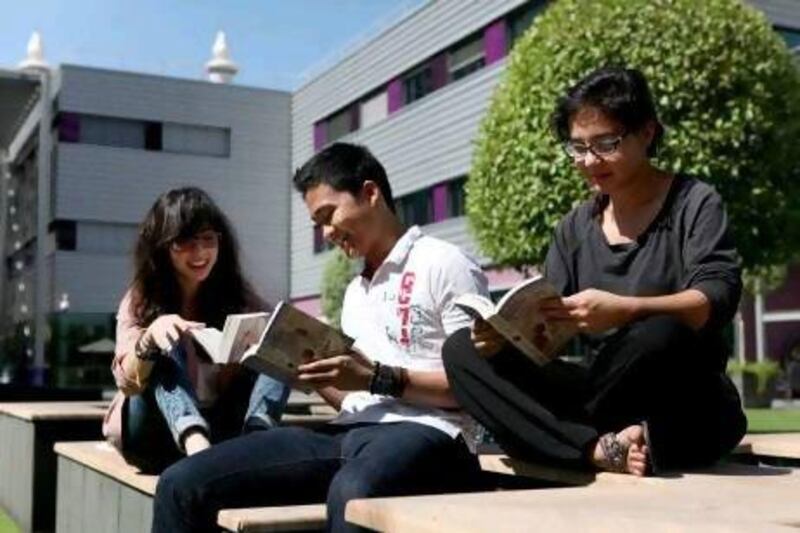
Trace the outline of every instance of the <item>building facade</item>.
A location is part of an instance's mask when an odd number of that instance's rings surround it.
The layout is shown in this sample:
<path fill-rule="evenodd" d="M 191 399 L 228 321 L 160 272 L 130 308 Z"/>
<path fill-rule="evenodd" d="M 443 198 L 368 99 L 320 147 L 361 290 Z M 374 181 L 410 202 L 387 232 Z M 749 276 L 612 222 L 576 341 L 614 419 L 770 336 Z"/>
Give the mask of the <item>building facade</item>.
<path fill-rule="evenodd" d="M 50 109 L 49 202 L 39 203 L 38 175 L 41 111 L 33 108 L 11 142 L 6 155 L 4 261 L 2 321 L 5 331 L 22 329 L 23 336 L 29 336 L 34 323 L 36 283 L 35 274 L 38 207 L 45 205 L 46 241 L 44 288 L 45 313 L 107 317 L 114 313 L 132 275 L 132 252 L 138 225 L 158 195 L 171 188 L 193 184 L 207 191 L 230 217 L 240 240 L 245 270 L 257 289 L 271 301 L 287 297 L 289 290 L 289 243 L 290 103 L 290 93 L 263 89 L 65 65 L 51 72 Z"/>

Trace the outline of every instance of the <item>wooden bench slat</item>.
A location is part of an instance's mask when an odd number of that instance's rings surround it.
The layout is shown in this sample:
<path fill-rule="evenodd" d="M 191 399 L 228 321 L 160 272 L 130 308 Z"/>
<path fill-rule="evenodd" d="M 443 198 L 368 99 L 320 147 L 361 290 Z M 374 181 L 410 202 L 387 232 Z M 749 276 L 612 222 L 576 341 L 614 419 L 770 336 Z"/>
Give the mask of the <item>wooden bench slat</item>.
<path fill-rule="evenodd" d="M 594 484 L 580 487 L 412 497 L 353 500 L 347 506 L 346 519 L 362 526 L 384 531 L 446 532 L 451 531 L 517 531 L 530 529 L 568 531 L 628 530 L 667 531 L 789 531 L 789 526 L 800 523 L 800 506 L 796 506 L 796 496 L 800 488 L 800 476 L 796 470 L 745 465 L 722 465 L 713 469 L 666 478 L 641 479 L 632 484 Z"/>
<path fill-rule="evenodd" d="M 221 510 L 218 514 L 218 525 L 230 531 L 253 532 L 270 532 L 315 529 L 323 529 L 326 524 L 327 517 L 325 504 L 310 504 L 308 505 L 250 508 Z"/>
<path fill-rule="evenodd" d="M 745 449 L 752 455 L 791 459 L 796 459 L 800 460 L 800 433 L 774 433 L 770 434 L 754 434 L 746 435 L 739 447 Z"/>
<path fill-rule="evenodd" d="M 135 489 L 152 496 L 155 492 L 158 476 L 142 474 L 138 468 L 125 462 L 121 454 L 109 444 L 103 441 L 92 441 L 90 442 L 60 442 L 55 444 L 55 452 L 76 462 Z"/>
<path fill-rule="evenodd" d="M 75 401 L 71 402 L 12 402 L 0 403 L 0 413 L 20 419 L 29 421 L 44 420 L 79 420 L 83 419 L 92 420 L 102 420 L 108 407 L 108 402 L 88 402 Z"/>

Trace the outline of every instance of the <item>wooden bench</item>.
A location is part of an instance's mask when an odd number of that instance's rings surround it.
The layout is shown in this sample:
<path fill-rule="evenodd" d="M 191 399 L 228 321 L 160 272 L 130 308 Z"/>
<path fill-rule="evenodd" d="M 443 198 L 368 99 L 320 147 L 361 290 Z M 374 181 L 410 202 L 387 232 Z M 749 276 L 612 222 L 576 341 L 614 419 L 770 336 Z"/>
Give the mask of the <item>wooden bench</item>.
<path fill-rule="evenodd" d="M 117 450 L 105 442 L 93 442 L 56 443 L 55 450 L 58 455 L 58 498 L 56 522 L 56 532 L 61 533 L 100 531 L 105 533 L 150 531 L 152 519 L 152 501 L 157 483 L 158 476 L 143 474 L 134 466 L 128 464 Z M 325 506 L 321 504 L 257 509 L 242 509 L 221 511 L 218 524 L 232 531 L 299 531 L 324 529 L 326 521 Z"/>
<path fill-rule="evenodd" d="M 94 440 L 101 437 L 101 426 L 107 404 L 99 401 L 86 402 L 48 402 L 0 403 L 0 500 L 0 504 L 23 531 L 52 531 L 55 524 L 56 484 L 56 457 L 53 451 L 53 444 L 58 441 L 77 440 Z"/>
<path fill-rule="evenodd" d="M 630 482 L 595 482 L 587 486 L 515 491 L 352 500 L 347 506 L 346 517 L 350 522 L 380 531 L 446 532 L 451 531 L 515 531 L 535 529 L 545 531 L 685 531 L 790 531 L 800 522 L 800 506 L 796 506 L 796 496 L 800 490 L 800 473 L 794 469 L 728 464 L 711 469 L 657 478 L 630 478 Z"/>
<path fill-rule="evenodd" d="M 628 475 L 605 472 L 585 472 L 568 470 L 516 460 L 502 454 L 486 453 L 479 456 L 482 469 L 487 472 L 511 476 L 520 476 L 565 486 L 604 485 L 656 485 L 664 482 L 659 478 L 638 478 Z M 230 531 L 253 532 L 282 530 L 294 526 L 297 530 L 325 528 L 325 509 L 323 505 L 305 505 L 290 507 L 268 507 L 228 510 L 220 512 L 217 524 Z M 724 471 L 730 474 L 737 471 L 738 465 L 724 466 Z M 745 446 L 740 447 L 740 453 L 751 453 L 750 442 Z M 768 440 L 759 435 L 760 442 L 766 444 Z M 699 474 L 684 474 L 688 476 L 696 476 Z"/>

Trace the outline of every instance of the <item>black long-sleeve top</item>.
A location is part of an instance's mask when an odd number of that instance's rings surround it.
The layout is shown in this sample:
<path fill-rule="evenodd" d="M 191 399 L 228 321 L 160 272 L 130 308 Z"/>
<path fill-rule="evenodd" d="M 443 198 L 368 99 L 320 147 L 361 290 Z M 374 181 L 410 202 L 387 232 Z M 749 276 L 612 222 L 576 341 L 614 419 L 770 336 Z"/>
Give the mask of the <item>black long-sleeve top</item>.
<path fill-rule="evenodd" d="M 610 245 L 602 231 L 600 214 L 607 203 L 607 197 L 598 196 L 579 205 L 559 223 L 548 251 L 545 266 L 546 277 L 566 296 L 591 288 L 629 296 L 660 296 L 673 294 L 689 289 L 699 290 L 708 298 L 711 308 L 709 319 L 700 332 L 719 353 L 709 354 L 721 363 L 727 358 L 721 337 L 722 329 L 732 320 L 738 305 L 742 289 L 739 259 L 729 230 L 727 217 L 720 197 L 713 187 L 695 178 L 676 176 L 661 209 L 646 230 L 632 243 Z M 598 335 L 586 335 L 590 347 L 597 349 L 613 331 Z"/>

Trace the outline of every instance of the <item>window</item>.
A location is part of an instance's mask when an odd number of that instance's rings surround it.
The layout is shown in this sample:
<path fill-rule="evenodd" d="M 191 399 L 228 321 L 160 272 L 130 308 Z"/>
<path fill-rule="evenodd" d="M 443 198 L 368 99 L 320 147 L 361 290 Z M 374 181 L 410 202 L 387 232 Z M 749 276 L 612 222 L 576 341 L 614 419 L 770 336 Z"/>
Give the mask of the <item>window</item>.
<path fill-rule="evenodd" d="M 146 149 L 146 122 L 141 121 L 90 115 L 80 115 L 79 136 L 81 143 L 107 146 Z"/>
<path fill-rule="evenodd" d="M 463 216 L 465 213 L 465 202 L 464 185 L 467 177 L 460 177 L 434 186 L 431 190 L 432 214 L 431 222 L 437 222 L 452 218 Z"/>
<path fill-rule="evenodd" d="M 348 134 L 356 129 L 353 124 L 353 118 L 351 108 L 347 108 L 329 117 L 327 124 L 327 142 L 332 142 Z"/>
<path fill-rule="evenodd" d="M 457 178 L 448 182 L 448 217 L 452 218 L 464 216 L 466 212 L 465 207 L 465 203 L 466 197 L 465 192 L 466 176 Z"/>
<path fill-rule="evenodd" d="M 328 241 L 324 238 L 323 231 L 321 226 L 315 225 L 313 228 L 313 250 L 314 254 L 318 254 L 324 252 L 333 248 L 333 244 Z"/>
<path fill-rule="evenodd" d="M 795 30 L 783 28 L 776 28 L 776 30 L 786 43 L 789 49 L 797 52 L 800 47 L 800 30 Z"/>
<path fill-rule="evenodd" d="M 53 235 L 57 251 L 58 250 L 75 250 L 77 242 L 76 222 L 73 220 L 55 220 L 49 224 L 49 230 Z"/>
<path fill-rule="evenodd" d="M 545 2 L 541 0 L 533 0 L 524 5 L 523 7 L 510 15 L 508 21 L 509 43 L 509 50 L 513 45 L 525 32 L 531 25 L 536 16 L 542 11 L 545 6 Z"/>
<path fill-rule="evenodd" d="M 153 142 L 164 146 L 159 148 L 166 152 L 219 157 L 230 157 L 230 130 L 225 128 L 171 123 L 165 123 L 163 129 L 159 127 L 158 136 L 153 135 Z M 163 138 L 160 134 L 163 130 Z"/>
<path fill-rule="evenodd" d="M 385 89 L 363 101 L 360 106 L 360 124 L 361 128 L 366 128 L 383 120 L 388 114 L 388 97 Z"/>
<path fill-rule="evenodd" d="M 57 119 L 58 138 L 60 142 L 88 144 L 197 155 L 221 157 L 230 157 L 230 129 L 207 126 L 159 122 L 61 112 Z"/>
<path fill-rule="evenodd" d="M 420 99 L 430 93 L 434 90 L 433 77 L 433 70 L 428 64 L 408 74 L 403 78 L 404 104 L 409 104 Z"/>
<path fill-rule="evenodd" d="M 425 189 L 411 194 L 405 195 L 396 201 L 398 217 L 403 224 L 407 226 L 427 224 L 433 220 L 432 203 L 430 200 L 430 189 Z"/>
<path fill-rule="evenodd" d="M 485 65 L 483 34 L 476 34 L 463 41 L 451 49 L 448 54 L 448 66 L 449 80 L 454 81 L 458 80 L 480 69 Z"/>
<path fill-rule="evenodd" d="M 163 147 L 163 128 L 161 123 L 153 122 L 145 122 L 145 149 L 152 151 L 161 151 Z"/>

